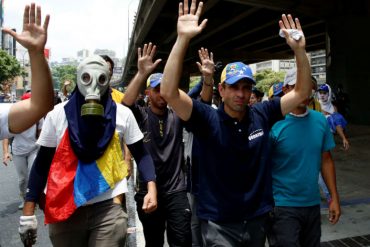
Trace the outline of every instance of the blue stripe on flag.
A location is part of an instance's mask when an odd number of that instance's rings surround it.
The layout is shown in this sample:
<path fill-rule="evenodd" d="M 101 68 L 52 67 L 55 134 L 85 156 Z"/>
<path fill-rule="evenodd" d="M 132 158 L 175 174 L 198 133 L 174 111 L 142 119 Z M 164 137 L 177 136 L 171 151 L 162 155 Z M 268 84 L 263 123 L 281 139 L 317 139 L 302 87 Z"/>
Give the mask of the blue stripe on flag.
<path fill-rule="evenodd" d="M 74 200 L 77 207 L 84 205 L 88 201 L 99 195 L 104 192 L 105 192 L 111 188 L 104 178 L 101 173 L 97 166 L 96 161 L 89 164 L 79 161 L 76 173 L 74 184 Z"/>

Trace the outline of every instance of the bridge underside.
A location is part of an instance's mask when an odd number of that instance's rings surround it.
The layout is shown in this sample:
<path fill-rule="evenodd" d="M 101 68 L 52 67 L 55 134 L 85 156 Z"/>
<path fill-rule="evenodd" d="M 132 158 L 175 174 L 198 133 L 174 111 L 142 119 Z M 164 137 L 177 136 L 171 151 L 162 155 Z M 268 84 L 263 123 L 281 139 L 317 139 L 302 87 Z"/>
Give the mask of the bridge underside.
<path fill-rule="evenodd" d="M 370 23 L 369 13 L 370 9 L 369 1 L 365 0 L 348 1 L 344 0 L 204 0 L 204 9 L 202 17 L 208 19 L 207 27 L 203 32 L 192 40 L 185 59 L 184 71 L 185 76 L 197 72 L 196 62 L 198 58 L 197 50 L 204 46 L 214 53 L 216 61 L 221 61 L 225 64 L 231 61 L 240 60 L 248 64 L 273 59 L 293 59 L 293 53 L 283 39 L 278 36 L 278 22 L 282 13 L 290 13 L 300 19 L 307 41 L 307 51 L 314 51 L 325 48 L 327 52 L 327 79 L 330 84 L 334 85 L 343 84 L 344 90 L 350 93 L 351 100 L 352 120 L 358 123 L 370 123 L 370 104 L 362 104 L 358 99 L 366 98 L 365 92 L 370 90 L 370 80 L 369 71 L 365 66 L 369 64 L 370 46 L 370 39 L 365 36 Z M 135 25 L 130 42 L 127 57 L 123 78 L 124 83 L 128 83 L 137 70 L 137 48 L 145 43 L 152 42 L 158 46 L 157 57 L 162 58 L 163 62 L 157 71 L 162 71 L 167 58 L 176 38 L 176 28 L 178 5 L 179 1 L 169 0 L 142 0 L 140 4 Z"/>

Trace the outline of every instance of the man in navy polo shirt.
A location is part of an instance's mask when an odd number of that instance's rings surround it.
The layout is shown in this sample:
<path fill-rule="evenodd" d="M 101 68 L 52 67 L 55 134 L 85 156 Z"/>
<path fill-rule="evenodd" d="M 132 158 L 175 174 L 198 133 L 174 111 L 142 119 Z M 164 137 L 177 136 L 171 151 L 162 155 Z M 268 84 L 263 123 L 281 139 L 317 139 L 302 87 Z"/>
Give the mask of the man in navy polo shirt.
<path fill-rule="evenodd" d="M 202 221 L 202 235 L 205 246 L 264 246 L 269 223 L 269 213 L 272 209 L 273 204 L 271 184 L 271 172 L 268 141 L 269 131 L 272 125 L 297 106 L 311 94 L 310 68 L 305 49 L 305 39 L 298 19 L 283 15 L 279 23 L 287 43 L 295 53 L 298 70 L 297 84 L 293 91 L 286 95 L 268 102 L 258 103 L 249 108 L 248 104 L 254 82 L 250 68 L 241 62 L 237 62 L 226 65 L 222 74 L 219 89 L 223 102 L 217 110 L 203 103 L 193 100 L 182 91 L 178 89 L 184 56 L 191 39 L 202 31 L 206 24 L 206 20 L 198 24 L 203 5 L 202 1 L 196 7 L 196 1 L 192 1 L 190 9 L 187 0 L 180 4 L 177 30 L 178 36 L 166 64 L 161 85 L 161 94 L 181 119 L 185 121 L 189 128 L 199 140 L 200 161 L 199 176 L 199 202 L 197 212 L 198 216 Z M 300 35 L 295 39 L 289 34 L 293 30 Z"/>

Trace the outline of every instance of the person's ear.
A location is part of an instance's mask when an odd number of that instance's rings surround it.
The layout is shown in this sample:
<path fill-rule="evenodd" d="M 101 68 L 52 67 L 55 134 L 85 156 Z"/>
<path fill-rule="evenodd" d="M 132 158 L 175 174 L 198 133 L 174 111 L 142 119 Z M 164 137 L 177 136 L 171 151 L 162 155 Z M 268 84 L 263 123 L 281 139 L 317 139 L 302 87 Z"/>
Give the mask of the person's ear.
<path fill-rule="evenodd" d="M 225 86 L 221 83 L 219 83 L 218 86 L 219 93 L 222 99 L 224 97 L 223 93 L 224 95 Z"/>
<path fill-rule="evenodd" d="M 285 86 L 283 86 L 282 90 L 284 94 L 284 95 L 288 93 L 288 88 Z"/>

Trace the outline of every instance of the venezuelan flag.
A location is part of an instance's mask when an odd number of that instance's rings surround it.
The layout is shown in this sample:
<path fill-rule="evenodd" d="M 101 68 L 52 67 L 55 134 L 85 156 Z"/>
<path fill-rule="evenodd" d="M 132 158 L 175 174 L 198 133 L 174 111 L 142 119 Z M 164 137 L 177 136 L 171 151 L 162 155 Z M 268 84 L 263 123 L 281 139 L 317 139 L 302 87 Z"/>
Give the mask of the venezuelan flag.
<path fill-rule="evenodd" d="M 69 218 L 76 209 L 95 197 L 113 188 L 115 184 L 125 178 L 128 174 L 128 167 L 123 158 L 119 137 L 117 132 L 115 132 L 107 148 L 102 156 L 94 162 L 90 163 L 84 163 L 78 160 L 71 147 L 67 128 L 57 149 L 52 162 L 48 177 L 45 210 L 45 224 L 55 223 L 63 221 Z"/>

